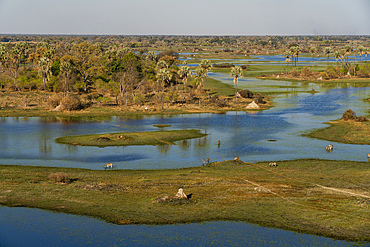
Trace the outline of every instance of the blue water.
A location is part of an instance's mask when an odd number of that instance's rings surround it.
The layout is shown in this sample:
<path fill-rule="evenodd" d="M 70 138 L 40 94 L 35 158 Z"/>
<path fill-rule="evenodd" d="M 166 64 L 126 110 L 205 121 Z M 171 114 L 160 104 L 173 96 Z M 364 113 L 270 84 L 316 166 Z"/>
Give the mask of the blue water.
<path fill-rule="evenodd" d="M 295 233 L 278 229 L 266 228 L 251 224 L 240 222 L 214 222 L 157 226 L 135 225 L 118 225 L 108 224 L 102 221 L 86 217 L 55 213 L 37 209 L 0 207 L 0 246 L 5 247 L 9 246 L 16 247 L 26 246 L 30 247 L 49 246 L 303 246 L 353 246 L 350 242 L 335 240 L 327 238 L 304 234 Z"/>
<path fill-rule="evenodd" d="M 93 169 L 103 169 L 103 165 L 108 162 L 113 162 L 116 169 L 162 169 L 200 166 L 202 158 L 210 158 L 211 162 L 232 159 L 238 156 L 244 161 L 251 162 L 285 160 L 312 158 L 339 160 L 367 161 L 368 146 L 334 143 L 334 152 L 330 153 L 324 151 L 329 142 L 300 136 L 309 130 L 326 127 L 324 122 L 340 118 L 343 112 L 349 108 L 353 110 L 359 115 L 364 115 L 368 110 L 368 103 L 361 100 L 370 97 L 370 91 L 365 88 L 345 88 L 332 90 L 315 94 L 298 94 L 294 96 L 280 97 L 275 100 L 277 107 L 261 112 L 230 112 L 226 114 L 196 114 L 169 116 L 144 116 L 138 119 L 130 119 L 119 117 L 113 117 L 107 120 L 98 122 L 65 122 L 60 119 L 30 118 L 1 118 L 0 127 L 0 163 L 39 166 L 66 167 L 75 167 Z M 116 132 L 134 132 L 159 130 L 152 124 L 168 124 L 172 126 L 167 130 L 182 129 L 198 129 L 209 135 L 203 138 L 177 142 L 177 145 L 151 146 L 110 147 L 105 148 L 74 146 L 55 143 L 55 139 L 62 136 Z M 217 145 L 217 140 L 221 140 L 221 146 Z"/>
<path fill-rule="evenodd" d="M 210 59 L 213 64 L 224 63 L 229 63 L 235 65 L 241 65 L 250 64 L 251 67 L 254 64 L 260 64 L 272 66 L 282 66 L 280 65 L 287 66 L 286 59 L 286 55 L 278 55 L 252 55 L 246 58 L 228 59 Z M 327 66 L 327 63 L 332 66 L 337 66 L 337 61 L 334 56 L 329 56 L 329 59 L 321 53 L 319 58 L 316 53 L 312 59 L 311 54 L 300 54 L 300 55 L 296 64 L 293 60 L 296 59 L 290 56 L 289 68 L 296 65 L 299 66 Z M 364 62 L 370 60 L 370 57 L 365 58 L 365 55 L 359 56 L 361 55 L 355 55 L 351 56 L 348 56 L 349 62 L 353 63 L 354 62 L 356 63 L 361 61 Z M 196 67 L 200 64 L 195 63 L 191 63 L 192 58 L 185 58 L 187 59 L 182 58 L 181 61 L 188 60 L 189 64 L 187 66 L 192 67 Z M 339 63 L 341 64 L 341 59 L 338 59 Z"/>

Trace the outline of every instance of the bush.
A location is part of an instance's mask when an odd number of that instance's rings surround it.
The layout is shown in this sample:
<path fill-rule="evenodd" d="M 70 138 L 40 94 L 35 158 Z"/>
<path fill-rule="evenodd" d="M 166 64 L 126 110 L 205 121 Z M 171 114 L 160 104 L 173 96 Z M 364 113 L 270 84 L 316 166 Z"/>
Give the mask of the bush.
<path fill-rule="evenodd" d="M 225 98 L 221 98 L 218 96 L 213 96 L 210 98 L 210 102 L 218 106 L 219 107 L 224 107 L 228 106 L 228 104 L 227 100 L 223 99 Z"/>
<path fill-rule="evenodd" d="M 361 66 L 360 66 L 358 71 L 357 72 L 357 76 L 361 78 L 369 78 L 370 76 L 370 65 L 363 65 Z"/>
<path fill-rule="evenodd" d="M 64 110 L 70 111 L 74 110 L 78 110 L 82 109 L 82 105 L 80 100 L 77 96 L 73 95 L 68 95 L 62 99 L 61 104 L 62 105 Z"/>
<path fill-rule="evenodd" d="M 240 91 L 239 92 L 240 96 L 244 98 L 253 98 L 253 96 L 254 96 L 252 92 L 247 89 L 245 89 Z"/>
<path fill-rule="evenodd" d="M 52 95 L 48 101 L 48 103 L 51 108 L 55 108 L 55 107 L 59 106 L 62 100 L 62 99 L 61 95 L 57 94 L 53 94 L 55 95 Z"/>
<path fill-rule="evenodd" d="M 311 74 L 310 67 L 303 67 L 301 71 L 301 76 L 306 77 L 307 77 L 311 76 L 312 72 Z"/>
<path fill-rule="evenodd" d="M 336 69 L 332 66 L 328 66 L 325 71 L 326 75 L 325 78 L 327 79 L 331 79 L 338 78 L 338 73 Z"/>
<path fill-rule="evenodd" d="M 57 172 L 59 173 L 51 173 L 49 176 L 50 179 L 54 180 L 55 183 L 66 183 L 66 184 L 70 183 L 70 178 L 69 180 L 68 175 L 62 172 Z"/>
<path fill-rule="evenodd" d="M 214 64 L 213 67 L 216 68 L 229 68 L 234 67 L 234 65 L 230 63 L 220 63 L 218 64 Z"/>
<path fill-rule="evenodd" d="M 341 119 L 346 120 L 353 120 L 357 118 L 356 113 L 350 109 L 349 109 L 347 110 L 343 113 L 343 114 Z"/>
<path fill-rule="evenodd" d="M 295 68 L 289 73 L 294 77 L 298 77 L 300 74 L 299 70 Z"/>
<path fill-rule="evenodd" d="M 259 104 L 263 104 L 267 103 L 263 100 L 263 96 L 261 94 L 257 93 L 258 94 L 255 94 L 253 101 L 254 99 L 255 103 Z"/>
<path fill-rule="evenodd" d="M 359 116 L 357 117 L 355 112 L 350 109 L 349 109 L 347 110 L 346 110 L 343 114 L 341 119 L 346 120 L 354 120 L 358 122 L 364 122 L 369 120 L 364 116 Z"/>
<path fill-rule="evenodd" d="M 364 116 L 361 116 L 357 117 L 355 121 L 361 122 L 370 121 Z"/>

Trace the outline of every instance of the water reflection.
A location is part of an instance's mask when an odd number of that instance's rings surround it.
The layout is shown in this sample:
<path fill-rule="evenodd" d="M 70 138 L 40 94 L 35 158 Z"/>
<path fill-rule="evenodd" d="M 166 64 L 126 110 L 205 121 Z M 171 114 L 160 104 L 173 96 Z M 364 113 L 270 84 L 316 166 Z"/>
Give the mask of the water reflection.
<path fill-rule="evenodd" d="M 159 152 L 163 154 L 167 154 L 170 150 L 171 149 L 171 145 L 158 145 L 156 146 Z"/>
<path fill-rule="evenodd" d="M 183 140 L 178 142 L 177 141 L 177 145 L 181 148 L 181 150 L 185 151 L 188 150 L 191 145 L 190 142 L 192 141 L 187 140 Z"/>

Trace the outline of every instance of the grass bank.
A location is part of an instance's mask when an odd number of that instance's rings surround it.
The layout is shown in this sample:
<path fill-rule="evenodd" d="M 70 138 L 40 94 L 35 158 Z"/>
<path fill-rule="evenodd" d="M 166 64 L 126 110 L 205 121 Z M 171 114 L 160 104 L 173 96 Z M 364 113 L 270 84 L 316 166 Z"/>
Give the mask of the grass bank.
<path fill-rule="evenodd" d="M 344 120 L 339 120 L 327 123 L 331 126 L 326 128 L 322 129 L 315 130 L 311 132 L 304 135 L 304 136 L 319 139 L 325 140 L 342 143 L 357 144 L 363 144 L 370 145 L 370 121 L 363 122 L 359 122 L 351 120 L 346 121 Z"/>
<path fill-rule="evenodd" d="M 273 227 L 353 241 L 370 241 L 370 205 L 369 182 L 370 170 L 369 163 L 345 161 L 303 160 L 279 162 L 277 167 L 271 167 L 266 163 L 255 164 L 238 161 L 229 161 L 213 163 L 205 167 L 190 168 L 174 170 L 119 170 L 97 171 L 78 169 L 0 165 L 0 204 L 15 207 L 31 207 L 100 218 L 116 224 L 165 224 L 198 222 L 220 220 L 245 221 L 259 224 L 263 226 Z M 191 199 L 178 199 L 174 197 L 179 188 L 183 188 L 186 194 L 192 194 Z M 57 183 L 55 179 L 57 173 L 63 173 L 65 177 L 64 183 Z"/>
<path fill-rule="evenodd" d="M 92 135 L 81 135 L 61 137 L 56 139 L 56 143 L 66 144 L 86 146 L 96 146 L 100 147 L 113 146 L 146 145 L 165 145 L 169 144 L 172 145 L 176 141 L 188 139 L 199 138 L 207 135 L 202 133 L 198 130 L 192 129 L 190 130 L 184 130 L 162 131 L 145 132 L 123 133 L 96 134 Z"/>

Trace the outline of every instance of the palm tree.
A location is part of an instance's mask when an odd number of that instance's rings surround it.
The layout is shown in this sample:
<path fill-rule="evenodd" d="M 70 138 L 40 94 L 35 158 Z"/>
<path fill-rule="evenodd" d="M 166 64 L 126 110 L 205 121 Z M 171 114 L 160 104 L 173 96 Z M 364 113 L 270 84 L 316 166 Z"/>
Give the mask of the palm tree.
<path fill-rule="evenodd" d="M 334 56 L 337 62 L 337 65 L 338 77 L 340 77 L 339 64 L 339 59 L 341 56 L 341 52 L 339 51 L 335 51 L 334 54 Z"/>
<path fill-rule="evenodd" d="M 157 56 L 154 51 L 149 51 L 146 57 L 147 60 L 155 62 L 157 60 Z"/>
<path fill-rule="evenodd" d="M 18 78 L 20 63 L 21 52 L 17 46 L 14 46 L 11 50 L 8 62 L 10 63 L 8 67 L 8 76 L 12 79 L 14 84 L 14 88 L 19 89 L 17 86 L 16 82 Z"/>
<path fill-rule="evenodd" d="M 235 103 L 237 103 L 237 88 L 238 80 L 242 78 L 243 73 L 243 69 L 239 66 L 236 66 L 231 69 L 231 71 L 230 76 L 234 78 L 233 83 L 234 81 L 235 87 Z"/>
<path fill-rule="evenodd" d="M 205 70 L 206 84 L 207 82 L 209 68 L 210 69 L 212 68 L 212 64 L 211 61 L 210 61 L 207 59 L 204 60 L 203 59 L 199 65 L 200 66 L 205 69 Z M 208 98 L 209 96 L 209 91 L 208 93 Z"/>
<path fill-rule="evenodd" d="M 6 64 L 7 59 L 6 50 L 7 52 L 6 47 L 4 44 L 0 44 L 0 75 L 4 72 L 3 69 L 5 62 Z M 0 90 L 2 90 L 3 86 L 3 82 L 0 77 L 1 82 L 0 86 Z"/>
<path fill-rule="evenodd" d="M 162 108 L 163 110 L 164 104 L 164 88 L 166 80 L 167 82 L 171 79 L 171 75 L 167 68 L 162 68 L 157 72 L 157 76 L 158 82 L 162 84 L 162 94 L 161 98 Z"/>
<path fill-rule="evenodd" d="M 168 64 L 164 61 L 162 60 L 158 62 L 155 69 L 157 71 L 157 75 L 161 69 L 168 69 Z M 160 85 L 159 86 L 160 81 L 158 79 L 157 83 L 158 81 L 158 87 L 157 89 L 159 93 L 159 89 Z"/>
<path fill-rule="evenodd" d="M 346 53 L 347 61 L 348 63 L 350 53 L 351 53 L 353 49 L 350 45 L 346 45 L 344 48 Z"/>
<path fill-rule="evenodd" d="M 156 66 L 156 70 L 158 71 L 164 68 L 168 68 L 168 63 L 167 65 L 166 61 L 162 60 L 158 62 Z"/>
<path fill-rule="evenodd" d="M 290 51 L 292 55 L 295 59 L 295 66 L 297 66 L 298 58 L 300 51 L 300 47 L 297 45 L 293 46 L 291 46 L 290 49 Z"/>
<path fill-rule="evenodd" d="M 51 63 L 50 59 L 46 58 L 47 57 L 42 57 L 38 62 L 38 69 L 40 74 L 42 75 L 43 79 L 44 88 L 45 94 L 45 101 L 47 101 L 46 90 L 46 83 L 48 79 L 49 81 L 49 77 L 51 74 Z"/>
<path fill-rule="evenodd" d="M 290 50 L 289 50 L 285 52 L 284 55 L 285 57 L 286 55 L 286 60 L 285 60 L 287 63 L 287 74 L 288 72 L 288 68 L 290 60 L 291 52 Z"/>
<path fill-rule="evenodd" d="M 347 75 L 350 76 L 352 75 L 350 73 L 351 65 L 349 61 L 349 55 L 352 50 L 352 47 L 350 45 L 346 45 L 345 48 L 340 50 L 341 56 L 341 61 L 343 66 L 347 71 Z"/>
<path fill-rule="evenodd" d="M 196 83 L 198 84 L 199 94 L 199 107 L 201 107 L 201 98 L 200 100 L 201 94 L 201 84 L 203 80 L 203 76 L 206 74 L 206 70 L 202 67 L 199 66 L 195 71 Z"/>
<path fill-rule="evenodd" d="M 316 47 L 311 47 L 309 51 L 311 54 L 312 58 L 312 62 L 314 62 L 314 54 L 315 54 L 317 50 Z"/>
<path fill-rule="evenodd" d="M 350 75 L 350 69 L 351 65 L 349 61 L 349 56 L 353 50 L 352 46 L 348 45 L 346 45 L 344 49 L 345 49 L 346 53 L 346 61 L 348 68 L 348 72 Z M 354 67 L 354 77 L 355 75 L 355 65 Z"/>
<path fill-rule="evenodd" d="M 363 52 L 364 54 L 365 48 L 365 47 L 361 45 L 359 46 L 358 46 L 357 50 L 358 50 L 360 57 L 360 61 L 361 63 L 361 59 Z"/>
<path fill-rule="evenodd" d="M 64 86 L 65 93 L 68 95 L 69 93 L 69 88 L 67 83 L 67 79 L 71 71 L 71 64 L 68 62 L 62 62 L 60 65 L 60 71 L 62 75 L 63 73 L 65 81 Z"/>
<path fill-rule="evenodd" d="M 185 100 L 184 97 L 184 92 L 186 88 L 187 78 L 188 80 L 188 78 L 191 74 L 190 68 L 187 66 L 181 66 L 178 72 L 177 72 L 179 76 L 183 81 L 183 101 Z"/>
<path fill-rule="evenodd" d="M 329 56 L 333 51 L 331 47 L 325 47 L 324 50 L 324 52 L 327 56 L 327 66 L 329 66 Z"/>

